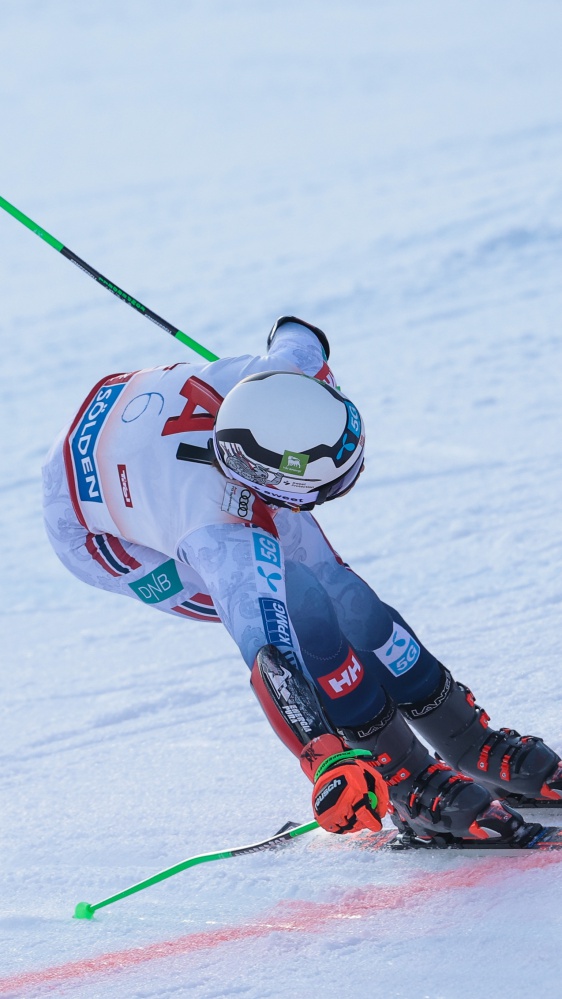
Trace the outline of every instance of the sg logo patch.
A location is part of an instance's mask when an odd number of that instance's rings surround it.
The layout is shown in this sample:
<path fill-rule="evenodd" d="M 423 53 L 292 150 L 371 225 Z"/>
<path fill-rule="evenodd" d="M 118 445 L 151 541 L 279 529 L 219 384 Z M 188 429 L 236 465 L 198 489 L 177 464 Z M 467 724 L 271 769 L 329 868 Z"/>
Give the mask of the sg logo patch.
<path fill-rule="evenodd" d="M 415 640 L 402 626 L 394 622 L 390 639 L 382 646 L 374 651 L 379 659 L 394 676 L 399 676 L 411 669 L 419 659 L 420 653 L 420 646 Z"/>
<path fill-rule="evenodd" d="M 254 561 L 256 569 L 256 584 L 259 592 L 271 594 L 277 594 L 280 590 L 284 591 L 283 576 L 280 571 L 282 564 L 282 558 L 280 545 L 272 536 L 254 529 L 252 533 Z"/>

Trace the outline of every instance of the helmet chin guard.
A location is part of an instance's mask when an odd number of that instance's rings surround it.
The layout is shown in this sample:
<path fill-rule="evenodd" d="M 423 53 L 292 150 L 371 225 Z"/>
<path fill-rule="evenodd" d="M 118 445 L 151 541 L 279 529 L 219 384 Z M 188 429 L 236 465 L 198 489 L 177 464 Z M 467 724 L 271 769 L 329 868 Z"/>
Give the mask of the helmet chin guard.
<path fill-rule="evenodd" d="M 363 468 L 364 426 L 359 412 L 352 402 L 335 389 L 311 377 L 296 372 L 265 372 L 245 378 L 228 393 L 218 411 L 213 434 L 213 444 L 218 462 L 225 475 L 249 486 L 267 502 L 273 505 L 305 510 L 344 494 L 353 486 Z"/>

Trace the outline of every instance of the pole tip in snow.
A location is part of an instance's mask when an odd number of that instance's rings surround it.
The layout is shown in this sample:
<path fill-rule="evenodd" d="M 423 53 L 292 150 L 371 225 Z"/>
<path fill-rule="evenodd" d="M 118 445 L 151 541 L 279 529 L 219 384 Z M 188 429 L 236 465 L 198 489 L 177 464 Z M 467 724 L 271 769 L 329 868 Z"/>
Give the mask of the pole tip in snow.
<path fill-rule="evenodd" d="M 81 902 L 77 904 L 74 914 L 74 918 L 81 919 L 92 919 L 94 915 L 94 909 L 89 903 Z"/>

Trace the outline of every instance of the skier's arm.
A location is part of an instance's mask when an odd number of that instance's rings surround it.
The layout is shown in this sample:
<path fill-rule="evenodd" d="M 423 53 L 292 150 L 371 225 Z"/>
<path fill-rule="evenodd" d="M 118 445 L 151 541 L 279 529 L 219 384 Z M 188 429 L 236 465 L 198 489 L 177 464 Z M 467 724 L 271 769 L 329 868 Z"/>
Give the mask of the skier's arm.
<path fill-rule="evenodd" d="M 233 638 L 250 668 L 252 686 L 271 725 L 288 748 L 301 759 L 302 768 L 313 783 L 313 811 L 318 822 L 330 832 L 356 831 L 362 828 L 381 829 L 380 818 L 385 814 L 388 800 L 384 783 L 373 765 L 371 754 L 347 750 L 340 738 L 335 735 L 302 668 L 302 654 L 287 610 L 283 550 L 274 535 L 262 529 L 222 524 L 199 529 L 186 537 L 179 546 L 178 556 L 192 566 L 202 577 L 223 623 Z"/>
<path fill-rule="evenodd" d="M 388 808 L 388 793 L 384 780 L 375 767 L 371 753 L 349 749 L 331 727 L 310 684 L 296 663 L 270 644 L 259 650 L 251 674 L 252 687 L 270 723 L 281 740 L 300 760 L 302 770 L 313 784 L 312 805 L 315 818 L 323 828 L 330 832 L 341 833 L 355 831 L 366 828 L 376 831 L 381 828 L 381 820 Z"/>
<path fill-rule="evenodd" d="M 252 668 L 258 652 L 264 645 L 273 644 L 282 652 L 286 652 L 301 663 L 302 658 L 296 635 L 291 623 L 286 601 L 285 562 L 282 548 L 274 533 L 275 529 L 272 519 L 271 531 L 255 526 L 222 523 L 214 524 L 190 532 L 178 545 L 177 557 L 191 566 L 201 577 L 224 625 L 237 645 L 248 667 Z"/>
<path fill-rule="evenodd" d="M 268 357 L 278 363 L 280 368 L 288 364 L 295 366 L 304 373 L 335 386 L 335 378 L 328 365 L 330 350 L 328 339 L 321 329 L 295 317 L 289 316 L 278 319 L 270 333 L 267 341 Z"/>

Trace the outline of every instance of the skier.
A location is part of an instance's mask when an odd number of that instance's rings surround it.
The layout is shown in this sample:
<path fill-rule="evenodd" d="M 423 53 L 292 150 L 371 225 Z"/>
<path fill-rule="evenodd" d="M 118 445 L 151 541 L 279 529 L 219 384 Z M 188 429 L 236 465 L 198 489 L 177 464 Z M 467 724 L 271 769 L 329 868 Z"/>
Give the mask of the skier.
<path fill-rule="evenodd" d="M 329 343 L 320 328 L 287 315 L 272 326 L 265 357 L 244 356 L 197 364 L 182 363 L 102 378 L 52 448 L 44 469 L 46 527 L 56 554 L 74 575 L 94 586 L 125 595 L 172 615 L 225 624 L 251 671 L 251 685 L 277 734 L 300 760 L 313 785 L 313 813 L 323 828 L 336 833 L 379 828 L 387 808 L 396 826 L 425 841 L 516 840 L 525 822 L 506 802 L 562 804 L 562 763 L 541 739 L 491 727 L 469 691 L 426 649 L 399 612 L 384 602 L 334 551 L 310 511 L 350 491 L 364 467 L 364 424 L 356 406 L 338 390 L 328 363 Z M 437 751 L 432 757 L 418 735 Z"/>

